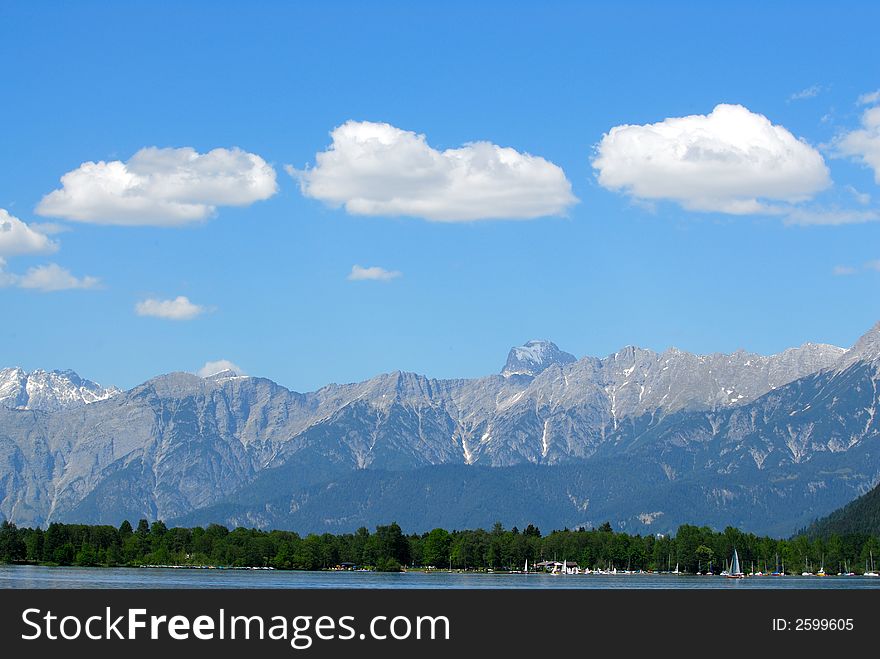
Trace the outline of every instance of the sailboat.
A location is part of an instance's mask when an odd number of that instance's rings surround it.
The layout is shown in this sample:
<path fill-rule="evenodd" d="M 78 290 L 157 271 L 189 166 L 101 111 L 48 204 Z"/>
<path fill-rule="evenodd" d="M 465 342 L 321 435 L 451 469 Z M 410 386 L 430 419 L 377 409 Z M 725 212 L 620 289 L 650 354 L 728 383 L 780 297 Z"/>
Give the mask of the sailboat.
<path fill-rule="evenodd" d="M 733 554 L 730 567 L 724 577 L 731 578 L 744 578 L 744 574 L 741 570 L 737 550 L 734 548 Z"/>
<path fill-rule="evenodd" d="M 819 570 L 816 574 L 816 576 L 822 577 L 826 576 L 826 573 L 824 569 L 824 556 L 823 554 L 821 565 Z"/>
<path fill-rule="evenodd" d="M 524 573 L 528 574 L 529 571 L 528 566 L 528 559 L 526 559 L 525 562 Z"/>
<path fill-rule="evenodd" d="M 676 575 L 680 574 L 679 565 L 679 564 L 677 561 L 675 568 L 671 573 Z"/>
<path fill-rule="evenodd" d="M 871 568 L 869 572 L 867 569 L 867 560 L 866 563 L 866 570 L 864 576 L 873 577 L 880 577 L 880 575 L 875 570 L 872 550 L 870 553 L 871 563 Z"/>

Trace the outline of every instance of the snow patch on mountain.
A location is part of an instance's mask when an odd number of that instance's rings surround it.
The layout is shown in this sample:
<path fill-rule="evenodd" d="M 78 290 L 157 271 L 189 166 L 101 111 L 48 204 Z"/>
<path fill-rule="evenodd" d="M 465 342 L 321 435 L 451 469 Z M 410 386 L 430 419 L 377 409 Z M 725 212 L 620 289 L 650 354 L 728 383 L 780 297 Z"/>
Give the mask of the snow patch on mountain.
<path fill-rule="evenodd" d="M 121 392 L 117 387 L 104 387 L 99 384 L 81 377 L 72 370 L 59 370 L 47 371 L 40 369 L 28 373 L 19 367 L 0 369 L 0 405 L 8 408 L 53 411 L 75 407 L 108 399 Z"/>

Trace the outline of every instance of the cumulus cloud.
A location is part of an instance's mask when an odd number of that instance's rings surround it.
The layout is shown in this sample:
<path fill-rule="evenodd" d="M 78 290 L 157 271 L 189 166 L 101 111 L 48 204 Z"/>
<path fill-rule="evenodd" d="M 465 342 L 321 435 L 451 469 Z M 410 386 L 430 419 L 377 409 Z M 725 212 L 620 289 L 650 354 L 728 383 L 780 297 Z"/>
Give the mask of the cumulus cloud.
<path fill-rule="evenodd" d="M 300 182 L 301 191 L 305 196 L 321 200 L 332 207 L 343 207 L 353 215 L 413 216 L 432 221 L 451 222 L 493 219 L 527 219 L 562 214 L 577 201 L 571 191 L 571 185 L 561 168 L 543 158 L 483 141 L 470 143 L 456 149 L 436 150 L 427 143 L 425 135 L 400 129 L 385 123 L 349 121 L 331 131 L 332 143 L 326 151 L 316 154 L 316 166 L 302 171 L 288 166 L 287 171 Z"/>
<path fill-rule="evenodd" d="M 711 211 L 733 214 L 784 214 L 788 209 L 772 202 L 794 203 L 806 200 L 830 185 L 829 171 L 820 153 L 782 127 L 740 105 L 720 104 L 709 114 L 670 118 L 654 124 L 616 126 L 605 135 L 597 146 L 592 165 L 596 169 L 599 183 L 605 188 L 626 193 L 639 200 L 672 200 L 688 210 Z"/>
<path fill-rule="evenodd" d="M 353 265 L 351 271 L 347 277 L 348 281 L 388 281 L 402 276 L 401 271 L 390 271 L 378 266 L 368 267 L 363 267 L 359 265 Z"/>
<path fill-rule="evenodd" d="M 873 169 L 875 182 L 880 183 L 880 105 L 868 108 L 864 111 L 861 118 L 862 128 L 844 134 L 835 142 L 836 152 L 840 155 L 854 158 L 861 161 L 866 165 Z"/>
<path fill-rule="evenodd" d="M 174 226 L 206 219 L 214 214 L 218 206 L 245 206 L 272 196 L 277 190 L 275 170 L 260 157 L 237 148 L 228 149 L 218 148 L 202 155 L 192 148 L 164 148 L 148 147 L 137 152 L 128 161 L 86 162 L 61 177 L 62 186 L 43 197 L 35 210 L 40 215 L 100 224 Z"/>
<path fill-rule="evenodd" d="M 209 377 L 224 371 L 231 371 L 240 376 L 246 374 L 241 368 L 231 361 L 224 359 L 213 361 L 207 361 L 197 373 L 197 375 L 203 378 Z"/>
<path fill-rule="evenodd" d="M 73 275 L 66 269 L 54 263 L 32 267 L 22 275 L 4 272 L 5 262 L 0 258 L 0 287 L 8 287 L 12 286 L 25 289 L 47 292 L 81 289 L 92 289 L 100 286 L 100 279 L 91 276 L 77 277 Z"/>
<path fill-rule="evenodd" d="M 54 252 L 58 249 L 58 245 L 47 237 L 46 232 L 40 232 L 35 226 L 30 226 L 9 213 L 4 209 L 0 209 L 0 257 L 28 254 L 42 254 Z"/>
<path fill-rule="evenodd" d="M 137 315 L 172 320 L 190 320 L 208 311 L 207 307 L 192 303 L 186 296 L 179 296 L 174 299 L 168 300 L 149 298 L 137 303 L 135 309 Z"/>

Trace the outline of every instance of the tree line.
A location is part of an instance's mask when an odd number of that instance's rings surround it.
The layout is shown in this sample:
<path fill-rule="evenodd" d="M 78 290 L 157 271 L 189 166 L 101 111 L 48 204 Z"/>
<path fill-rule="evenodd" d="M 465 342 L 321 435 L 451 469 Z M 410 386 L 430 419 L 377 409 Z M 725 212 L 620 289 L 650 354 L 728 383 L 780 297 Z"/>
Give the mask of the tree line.
<path fill-rule="evenodd" d="M 377 527 L 373 533 L 363 527 L 353 533 L 300 535 L 290 531 L 237 528 L 230 530 L 216 523 L 204 528 L 168 528 L 163 522 L 141 519 L 135 528 L 127 520 L 118 526 L 51 523 L 47 528 L 20 528 L 6 520 L 0 526 L 0 562 L 84 566 L 199 565 L 307 570 L 328 569 L 344 565 L 394 572 L 406 567 L 466 570 L 517 570 L 543 560 L 576 562 L 581 568 L 665 571 L 677 566 L 681 572 L 720 572 L 736 547 L 743 571 L 773 571 L 784 566 L 787 573 L 799 573 L 808 567 L 815 572 L 822 564 L 830 574 L 845 566 L 859 574 L 875 555 L 880 561 L 880 540 L 877 536 L 855 534 L 812 539 L 803 534 L 789 539 L 762 538 L 730 527 L 721 532 L 685 524 L 673 535 L 633 535 L 614 531 L 608 522 L 597 528 L 554 531 L 544 536 L 537 527 L 504 529 L 500 523 L 489 529 L 447 531 L 439 528 L 420 534 L 405 534 L 397 523 Z"/>

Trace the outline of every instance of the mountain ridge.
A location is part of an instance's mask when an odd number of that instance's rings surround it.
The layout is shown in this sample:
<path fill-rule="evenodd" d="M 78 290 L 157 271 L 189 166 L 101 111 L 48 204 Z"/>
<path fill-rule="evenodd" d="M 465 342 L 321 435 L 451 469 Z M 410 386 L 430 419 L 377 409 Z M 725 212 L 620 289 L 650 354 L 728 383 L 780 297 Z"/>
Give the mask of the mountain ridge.
<path fill-rule="evenodd" d="M 693 507 L 711 521 L 732 513 L 732 501 L 786 498 L 817 517 L 874 484 L 880 473 L 873 448 L 877 369 L 870 360 L 845 361 L 848 350 L 821 344 L 806 344 L 767 357 L 744 351 L 696 356 L 673 348 L 660 353 L 629 346 L 605 358 L 562 356 L 542 349 L 535 373 L 496 374 L 472 379 L 436 379 L 395 370 L 361 382 L 331 385 L 300 394 L 264 378 L 235 375 L 203 378 L 185 372 L 162 375 L 102 400 L 61 409 L 0 409 L 0 515 L 17 522 L 45 524 L 53 520 L 116 522 L 121 514 L 178 519 L 224 504 L 229 509 L 262 505 L 261 498 L 288 496 L 287 505 L 296 506 L 296 493 L 346 482 L 365 469 L 380 492 L 402 474 L 426 469 L 431 479 L 454 473 L 430 471 L 437 466 L 509 469 L 529 465 L 586 469 L 607 487 L 591 490 L 592 507 L 629 528 L 655 532 Z M 650 472 L 662 478 L 638 510 L 619 505 L 618 518 L 600 499 L 612 500 L 612 486 L 642 492 L 639 482 Z M 753 518 L 766 529 L 806 523 L 801 514 L 768 511 Z M 543 483 L 527 480 L 536 499 L 562 495 L 565 484 L 554 477 Z M 619 470 L 619 483 L 609 483 L 597 469 L 599 464 L 630 464 L 633 471 Z M 669 493 L 689 482 L 701 505 L 675 501 Z M 498 496 L 521 483 L 516 472 L 493 472 L 492 483 L 506 482 Z M 370 515 L 400 514 L 395 501 L 374 499 Z M 578 507 L 561 500 L 558 505 L 578 519 Z M 324 524 L 300 517 L 284 517 L 291 523 Z M 342 511 L 343 501 L 327 506 Z M 436 489 L 452 492 L 438 480 Z"/>

